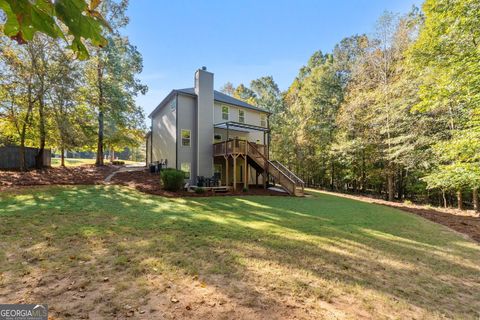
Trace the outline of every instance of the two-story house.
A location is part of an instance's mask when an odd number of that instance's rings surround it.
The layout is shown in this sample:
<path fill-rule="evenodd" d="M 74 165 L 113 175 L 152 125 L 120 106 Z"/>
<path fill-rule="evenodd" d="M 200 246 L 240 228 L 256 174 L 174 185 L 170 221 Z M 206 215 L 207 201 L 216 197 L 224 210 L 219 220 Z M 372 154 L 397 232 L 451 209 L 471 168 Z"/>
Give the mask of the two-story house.
<path fill-rule="evenodd" d="M 194 88 L 172 90 L 168 95 L 154 110 L 149 116 L 151 120 L 151 130 L 147 136 L 147 163 L 162 162 L 166 165 L 186 172 L 186 180 L 192 185 L 196 185 L 198 176 L 211 177 L 215 174 L 220 177 L 221 185 L 230 186 L 234 189 L 251 185 L 265 185 L 267 180 L 271 179 L 283 186 L 286 191 L 292 194 L 303 194 L 303 182 L 280 163 L 269 159 L 269 112 L 214 90 L 214 75 L 204 67 L 195 72 Z"/>

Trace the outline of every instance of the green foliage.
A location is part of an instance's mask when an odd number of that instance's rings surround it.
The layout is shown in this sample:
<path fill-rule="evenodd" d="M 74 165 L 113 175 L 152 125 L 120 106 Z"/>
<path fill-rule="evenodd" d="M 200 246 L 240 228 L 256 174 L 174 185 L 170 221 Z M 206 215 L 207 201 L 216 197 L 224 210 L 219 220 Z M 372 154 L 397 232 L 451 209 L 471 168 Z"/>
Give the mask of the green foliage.
<path fill-rule="evenodd" d="M 343 39 L 330 54 L 318 51 L 313 54 L 286 92 L 282 93 L 281 109 L 271 108 L 276 125 L 272 127 L 271 153 L 273 158 L 280 159 L 310 184 L 335 189 L 376 193 L 382 196 L 428 200 L 434 194 L 427 189 L 436 189 L 456 191 L 478 188 L 480 161 L 480 70 L 477 65 L 480 60 L 478 18 L 479 2 L 471 0 L 426 0 L 423 13 L 417 8 L 402 16 L 387 12 L 380 17 L 374 31 L 370 36 L 356 35 Z M 275 99 L 268 99 L 266 105 L 276 105 Z M 256 91 L 256 100 L 262 96 Z"/>
<path fill-rule="evenodd" d="M 436 113 L 445 126 L 445 134 L 435 141 L 432 149 L 435 161 L 433 170 L 424 178 L 430 188 L 437 188 L 443 190 L 457 190 L 478 188 L 480 159 L 480 120 L 480 72 L 478 65 L 480 54 L 477 43 L 480 38 L 480 32 L 478 26 L 478 14 L 480 7 L 479 1 L 469 0 L 454 1 L 440 0 L 427 0 L 424 4 L 425 22 L 416 42 L 409 52 L 412 63 L 417 70 L 421 84 L 419 88 L 419 103 L 415 106 L 418 111 L 425 113 Z"/>
<path fill-rule="evenodd" d="M 107 42 L 106 38 L 102 35 L 102 27 L 110 28 L 108 24 L 98 10 L 101 0 L 95 0 L 88 2 L 84 0 L 31 1 L 0 0 L 0 8 L 5 14 L 7 19 L 3 26 L 3 30 L 5 34 L 20 43 L 24 43 L 28 41 L 32 41 L 36 32 L 41 32 L 53 38 L 58 38 L 67 39 L 63 30 L 65 25 L 67 29 L 66 35 L 74 36 L 70 46 L 73 51 L 77 52 L 80 59 L 85 59 L 89 57 L 89 53 L 82 39 L 88 39 L 92 45 L 100 47 L 105 46 Z"/>
<path fill-rule="evenodd" d="M 185 172 L 171 168 L 169 168 L 161 171 L 160 175 L 164 190 L 165 189 L 171 191 L 178 191 L 182 189 L 184 185 L 185 173 Z"/>
<path fill-rule="evenodd" d="M 206 192 L 204 188 L 197 187 L 199 188 L 195 188 L 195 193 L 198 194 L 205 194 L 205 192 Z"/>
<path fill-rule="evenodd" d="M 99 133 L 99 111 L 103 112 L 104 140 L 110 150 L 122 150 L 127 146 L 135 150 L 143 141 L 145 125 L 143 111 L 135 102 L 136 95 L 145 93 L 147 89 L 135 76 L 142 71 L 142 56 L 120 33 L 120 28 L 124 27 L 129 20 L 125 15 L 128 1 L 89 1 L 96 19 L 100 19 L 98 12 L 105 16 L 112 28 L 104 36 L 107 41 L 102 49 L 96 46 L 94 40 L 85 38 L 92 57 L 87 61 L 79 61 L 76 55 L 65 41 L 49 37 L 41 33 L 33 34 L 27 43 L 22 45 L 6 37 L 0 36 L 0 129 L 2 142 L 34 147 L 55 148 L 58 154 L 63 150 L 92 150 L 97 144 L 96 138 Z M 39 18 L 35 10 L 52 4 L 48 1 L 15 1 L 18 10 L 30 10 L 33 19 Z M 82 0 L 54 2 L 63 15 L 71 15 L 70 5 L 82 10 Z M 79 21 L 70 16 L 75 21 L 85 22 L 89 14 L 83 14 Z"/>

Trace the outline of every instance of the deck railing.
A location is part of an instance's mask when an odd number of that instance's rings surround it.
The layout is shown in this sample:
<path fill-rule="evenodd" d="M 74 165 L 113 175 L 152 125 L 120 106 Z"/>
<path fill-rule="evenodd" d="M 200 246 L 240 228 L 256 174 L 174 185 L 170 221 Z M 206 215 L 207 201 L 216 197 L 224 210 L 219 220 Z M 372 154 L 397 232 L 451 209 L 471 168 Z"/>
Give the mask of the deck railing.
<path fill-rule="evenodd" d="M 246 154 L 246 140 L 238 139 L 230 139 L 225 141 L 219 142 L 213 144 L 213 156 L 219 156 L 235 154 Z M 252 144 L 266 157 L 267 151 L 267 145 L 258 144 L 250 142 Z"/>

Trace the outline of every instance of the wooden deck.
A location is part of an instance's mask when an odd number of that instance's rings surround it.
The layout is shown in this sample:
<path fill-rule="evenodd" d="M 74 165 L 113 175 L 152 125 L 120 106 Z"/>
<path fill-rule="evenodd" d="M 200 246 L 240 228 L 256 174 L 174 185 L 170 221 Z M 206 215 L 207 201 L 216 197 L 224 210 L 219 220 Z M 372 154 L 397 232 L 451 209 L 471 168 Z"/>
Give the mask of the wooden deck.
<path fill-rule="evenodd" d="M 296 195 L 303 195 L 304 189 L 304 182 L 279 162 L 269 160 L 268 151 L 268 146 L 238 139 L 230 139 L 230 140 L 219 142 L 213 144 L 213 157 L 222 157 L 225 159 L 226 177 L 226 186 L 230 185 L 229 178 L 229 159 L 232 159 L 234 173 L 236 173 L 237 163 L 237 158 L 240 158 L 240 162 L 244 163 L 243 178 L 244 188 L 248 188 L 248 180 L 249 162 L 257 171 L 257 185 L 258 183 L 258 175 L 262 174 L 264 187 L 266 187 L 267 180 L 271 179 L 282 186 L 289 194 Z M 233 174 L 233 189 L 236 190 L 237 184 L 236 174 Z"/>
<path fill-rule="evenodd" d="M 213 144 L 213 156 L 218 156 L 239 155 L 247 155 L 247 141 L 239 139 L 230 139 L 230 140 L 219 142 Z M 249 142 L 251 146 L 252 144 L 262 155 L 267 156 L 268 154 L 267 146 L 266 145 Z"/>

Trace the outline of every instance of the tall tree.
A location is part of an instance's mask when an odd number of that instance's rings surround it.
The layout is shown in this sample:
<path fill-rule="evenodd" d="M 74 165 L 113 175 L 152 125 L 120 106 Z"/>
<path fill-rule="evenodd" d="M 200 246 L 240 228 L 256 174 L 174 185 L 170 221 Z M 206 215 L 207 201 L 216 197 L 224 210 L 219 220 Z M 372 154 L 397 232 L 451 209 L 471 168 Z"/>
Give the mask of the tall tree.
<path fill-rule="evenodd" d="M 457 192 L 457 203 L 459 208 L 463 207 L 462 191 L 467 190 L 472 190 L 472 197 L 475 208 L 479 211 L 478 187 L 480 161 L 478 154 L 480 147 L 480 72 L 478 65 L 480 58 L 480 52 L 478 48 L 480 41 L 480 31 L 478 27 L 478 14 L 480 7 L 479 1 L 469 0 L 456 1 L 438 0 L 426 0 L 423 6 L 425 17 L 425 23 L 411 52 L 412 59 L 416 66 L 419 78 L 422 82 L 420 88 L 418 110 L 426 113 L 433 112 L 443 115 L 446 133 L 439 138 L 436 150 L 444 150 L 437 154 L 437 166 L 425 179 L 431 188 L 438 188 L 443 191 L 454 188 Z"/>
<path fill-rule="evenodd" d="M 127 118 L 136 123 L 134 117 L 143 115 L 135 104 L 134 97 L 139 93 L 145 93 L 147 88 L 134 77 L 142 71 L 142 58 L 136 48 L 130 44 L 128 38 L 120 36 L 119 30 L 129 23 L 125 13 L 128 6 L 128 0 L 117 2 L 110 0 L 102 2 L 100 9 L 113 29 L 106 37 L 108 41 L 107 47 L 96 51 L 96 56 L 90 60 L 87 70 L 87 81 L 90 88 L 89 103 L 96 108 L 98 116 L 98 133 L 96 166 L 103 166 L 104 160 L 105 117 L 110 117 L 109 121 L 117 121 L 119 124 Z"/>

